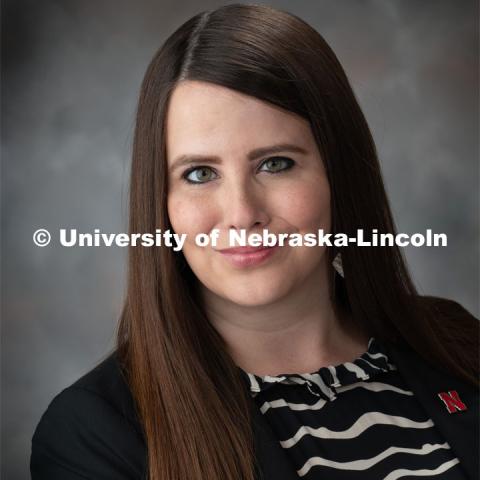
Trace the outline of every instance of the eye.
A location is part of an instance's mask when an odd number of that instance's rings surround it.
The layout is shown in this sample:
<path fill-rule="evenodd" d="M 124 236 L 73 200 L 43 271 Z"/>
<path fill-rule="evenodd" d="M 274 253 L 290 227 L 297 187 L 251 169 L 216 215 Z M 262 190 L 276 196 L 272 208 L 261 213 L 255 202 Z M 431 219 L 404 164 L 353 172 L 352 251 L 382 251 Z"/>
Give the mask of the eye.
<path fill-rule="evenodd" d="M 278 156 L 269 158 L 262 163 L 262 166 L 268 166 L 267 170 L 260 169 L 260 171 L 266 171 L 270 173 L 275 173 L 284 171 L 292 168 L 295 162 L 291 159 L 287 157 L 282 157 Z"/>
<path fill-rule="evenodd" d="M 205 183 L 211 180 L 211 175 L 213 171 L 210 167 L 204 166 L 198 166 L 200 167 L 189 168 L 181 177 L 188 183 L 194 184 L 198 184 Z"/>
<path fill-rule="evenodd" d="M 215 179 L 214 172 L 209 166 L 197 166 L 186 170 L 182 176 L 182 179 L 189 184 L 203 184 Z M 291 169 L 295 163 L 291 158 L 278 156 L 276 157 L 271 157 L 262 162 L 261 167 L 267 166 L 267 169 L 260 168 L 260 171 L 265 171 L 269 173 L 279 173 Z"/>

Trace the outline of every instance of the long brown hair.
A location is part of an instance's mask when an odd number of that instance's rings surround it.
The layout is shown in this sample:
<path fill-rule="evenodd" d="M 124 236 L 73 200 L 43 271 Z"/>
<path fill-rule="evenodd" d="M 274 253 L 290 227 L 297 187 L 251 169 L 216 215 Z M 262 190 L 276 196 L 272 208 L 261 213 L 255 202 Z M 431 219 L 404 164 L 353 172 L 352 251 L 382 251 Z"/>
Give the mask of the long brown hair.
<path fill-rule="evenodd" d="M 135 233 L 171 229 L 166 208 L 168 189 L 165 146 L 165 118 L 171 92 L 182 80 L 196 80 L 214 83 L 277 105 L 308 120 L 324 161 L 331 189 L 332 231 L 355 235 L 357 230 L 396 233 L 371 133 L 343 69 L 329 46 L 318 32 L 294 15 L 265 6 L 233 4 L 196 15 L 181 26 L 166 40 L 149 65 L 142 84 L 137 113 L 131 174 L 129 231 Z M 128 288 L 117 337 L 118 356 L 125 370 L 144 430 L 148 451 L 149 480 L 255 479 L 255 464 L 253 436 L 250 422 L 252 403 L 223 340 L 209 322 L 197 292 L 197 280 L 181 253 L 168 248 L 131 247 L 129 253 Z M 345 279 L 332 275 L 333 302 L 347 309 L 354 320 L 382 342 L 406 342 L 426 359 L 439 365 L 476 385 L 478 336 L 474 319 L 456 303 L 419 297 L 398 247 L 364 248 L 351 246 L 341 250 Z M 452 315 L 442 306 L 445 302 L 459 311 Z M 337 252 L 333 248 L 328 250 L 331 260 Z M 451 317 L 463 325 L 449 323 Z"/>

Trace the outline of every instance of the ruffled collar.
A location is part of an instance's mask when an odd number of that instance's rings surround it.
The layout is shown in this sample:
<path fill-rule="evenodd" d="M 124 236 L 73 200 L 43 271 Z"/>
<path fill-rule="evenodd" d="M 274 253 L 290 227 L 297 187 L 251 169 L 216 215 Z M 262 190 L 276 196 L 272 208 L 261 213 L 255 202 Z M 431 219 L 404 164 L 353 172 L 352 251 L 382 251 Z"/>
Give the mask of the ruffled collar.
<path fill-rule="evenodd" d="M 345 362 L 339 365 L 322 367 L 317 371 L 310 373 L 281 374 L 273 376 L 260 376 L 241 370 L 242 377 L 251 393 L 255 397 L 261 392 L 265 392 L 278 383 L 289 385 L 304 385 L 312 394 L 327 400 L 334 400 L 336 396 L 336 389 L 361 381 L 365 381 L 382 372 L 386 372 L 397 369 L 389 360 L 385 350 L 374 337 L 370 337 L 366 351 L 360 356 L 351 362 Z"/>

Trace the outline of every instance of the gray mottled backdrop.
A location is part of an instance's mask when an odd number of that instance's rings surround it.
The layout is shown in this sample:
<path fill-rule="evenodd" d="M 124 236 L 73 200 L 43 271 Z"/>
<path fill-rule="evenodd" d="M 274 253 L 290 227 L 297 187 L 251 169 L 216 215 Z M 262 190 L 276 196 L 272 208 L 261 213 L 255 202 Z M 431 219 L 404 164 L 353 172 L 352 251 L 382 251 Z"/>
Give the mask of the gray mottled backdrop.
<path fill-rule="evenodd" d="M 80 1 L 66 0 L 14 1 L 3 4 L 2 180 L 2 479 L 27 479 L 32 431 L 53 396 L 89 369 L 111 348 L 124 293 L 126 251 L 120 248 L 67 248 L 53 244 L 42 249 L 33 245 L 32 234 L 40 226 L 55 231 L 62 227 L 88 232 L 96 228 L 112 233 L 124 231 L 127 221 L 126 197 L 135 103 L 143 72 L 155 50 L 178 25 L 197 12 L 223 4 L 215 1 Z M 345 68 L 374 133 L 398 228 L 411 233 L 429 228 L 448 234 L 449 247 L 406 249 L 407 258 L 420 292 L 454 298 L 478 316 L 478 72 L 478 9 L 476 1 L 314 0 L 310 1 L 274 1 L 269 4 L 289 10 L 310 22 L 330 43 Z"/>

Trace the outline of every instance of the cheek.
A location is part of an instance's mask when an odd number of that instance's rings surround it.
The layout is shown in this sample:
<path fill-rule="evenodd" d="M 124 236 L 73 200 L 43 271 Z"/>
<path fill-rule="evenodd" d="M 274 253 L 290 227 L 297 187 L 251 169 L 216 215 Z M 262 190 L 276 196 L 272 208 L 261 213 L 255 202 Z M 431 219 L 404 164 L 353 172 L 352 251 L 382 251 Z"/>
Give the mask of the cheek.
<path fill-rule="evenodd" d="M 316 182 L 299 185 L 292 188 L 288 195 L 282 196 L 282 209 L 286 221 L 295 227 L 300 231 L 315 230 L 322 228 L 328 231 L 331 225 L 330 196 L 330 189 L 327 181 Z"/>
<path fill-rule="evenodd" d="M 183 247 L 182 252 L 186 260 L 196 277 L 202 279 L 202 283 L 208 282 L 208 274 L 211 270 L 209 263 L 209 257 L 195 242 L 195 238 L 198 233 L 208 233 L 213 227 L 214 223 L 214 209 L 210 202 L 206 201 L 199 201 L 199 199 L 184 195 L 171 195 L 167 201 L 167 209 L 170 222 L 175 233 L 187 235 L 185 243 Z"/>
<path fill-rule="evenodd" d="M 167 203 L 168 214 L 172 227 L 177 234 L 187 233 L 187 244 L 198 232 L 208 232 L 211 228 L 213 220 L 213 211 L 207 201 L 198 201 L 189 197 L 172 195 L 168 198 Z"/>

